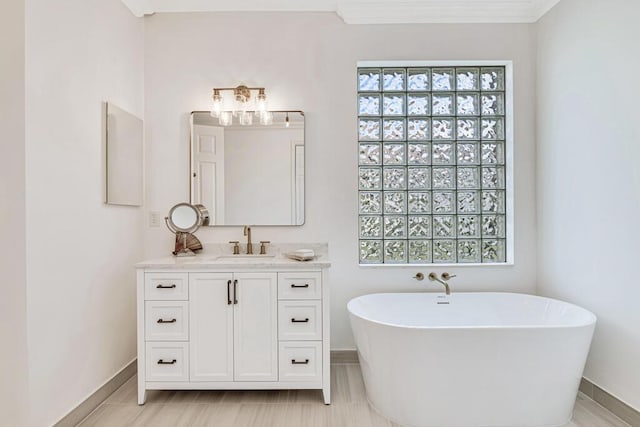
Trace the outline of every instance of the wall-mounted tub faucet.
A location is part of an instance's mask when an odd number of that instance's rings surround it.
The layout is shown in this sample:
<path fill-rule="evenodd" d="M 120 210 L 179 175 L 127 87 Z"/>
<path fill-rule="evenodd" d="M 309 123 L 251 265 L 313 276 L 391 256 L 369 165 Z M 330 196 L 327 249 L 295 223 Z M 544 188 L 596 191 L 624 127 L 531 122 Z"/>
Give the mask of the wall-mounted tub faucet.
<path fill-rule="evenodd" d="M 437 274 L 433 272 L 431 272 L 428 277 L 430 281 L 436 281 L 444 285 L 445 289 L 445 293 L 446 295 L 450 295 L 450 288 L 448 282 L 448 280 L 456 276 L 454 275 L 450 275 L 447 273 L 442 273 L 441 275 L 442 279 L 438 278 Z"/>

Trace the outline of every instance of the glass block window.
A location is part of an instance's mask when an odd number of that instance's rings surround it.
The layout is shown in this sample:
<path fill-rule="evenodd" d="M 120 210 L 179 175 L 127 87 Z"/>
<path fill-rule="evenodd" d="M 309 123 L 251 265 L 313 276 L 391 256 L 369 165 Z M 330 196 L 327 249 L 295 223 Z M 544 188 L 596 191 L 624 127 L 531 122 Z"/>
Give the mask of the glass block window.
<path fill-rule="evenodd" d="M 358 68 L 359 222 L 359 259 L 362 264 L 506 263 L 507 233 L 506 203 L 505 66 L 466 66 L 462 67 L 420 67 Z"/>

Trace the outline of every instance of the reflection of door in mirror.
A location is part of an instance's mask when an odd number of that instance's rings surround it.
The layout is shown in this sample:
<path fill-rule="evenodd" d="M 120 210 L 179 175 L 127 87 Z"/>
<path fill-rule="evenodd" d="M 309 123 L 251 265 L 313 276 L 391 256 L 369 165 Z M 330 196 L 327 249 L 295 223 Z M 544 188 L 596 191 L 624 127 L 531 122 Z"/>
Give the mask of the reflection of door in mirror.
<path fill-rule="evenodd" d="M 191 200 L 195 203 L 204 205 L 210 211 L 210 225 L 224 224 L 224 216 L 225 208 L 224 204 L 225 178 L 224 131 L 222 127 L 216 126 L 193 125 L 193 133 L 194 142 L 192 146 L 192 177 L 193 183 L 191 187 L 192 191 Z"/>

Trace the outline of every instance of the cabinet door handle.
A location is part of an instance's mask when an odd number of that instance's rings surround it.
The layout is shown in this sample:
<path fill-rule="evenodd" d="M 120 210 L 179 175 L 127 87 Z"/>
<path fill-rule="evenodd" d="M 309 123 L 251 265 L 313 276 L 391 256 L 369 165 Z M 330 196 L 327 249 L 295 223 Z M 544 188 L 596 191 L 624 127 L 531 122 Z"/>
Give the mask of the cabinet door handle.
<path fill-rule="evenodd" d="M 159 284 L 155 287 L 158 289 L 171 289 L 176 288 L 176 284 L 172 284 L 168 285 Z"/>
<path fill-rule="evenodd" d="M 292 359 L 291 362 L 293 364 L 307 364 L 309 363 L 309 359 L 305 359 L 304 361 L 298 361 L 294 359 Z"/>
<path fill-rule="evenodd" d="M 291 288 L 308 288 L 309 286 L 309 284 L 307 283 L 303 285 L 301 285 L 291 284 Z"/>
<path fill-rule="evenodd" d="M 170 361 L 164 361 L 163 359 L 159 359 L 161 360 L 158 360 L 157 364 L 162 365 L 171 365 L 176 363 L 177 361 L 178 360 L 174 359 Z"/>
<path fill-rule="evenodd" d="M 234 299 L 233 304 L 238 304 L 237 293 L 237 288 L 238 280 L 234 280 L 233 283 L 233 289 Z"/>
<path fill-rule="evenodd" d="M 293 318 L 291 318 L 291 322 L 294 323 L 307 323 L 309 322 L 309 318 L 305 318 L 304 320 L 300 320 Z"/>
<path fill-rule="evenodd" d="M 230 305 L 232 304 L 230 293 L 230 288 L 232 281 L 233 280 L 228 280 L 227 285 L 227 304 Z"/>
<path fill-rule="evenodd" d="M 157 323 L 162 324 L 174 323 L 178 320 L 174 318 L 170 320 L 165 320 L 161 318 L 157 320 Z"/>

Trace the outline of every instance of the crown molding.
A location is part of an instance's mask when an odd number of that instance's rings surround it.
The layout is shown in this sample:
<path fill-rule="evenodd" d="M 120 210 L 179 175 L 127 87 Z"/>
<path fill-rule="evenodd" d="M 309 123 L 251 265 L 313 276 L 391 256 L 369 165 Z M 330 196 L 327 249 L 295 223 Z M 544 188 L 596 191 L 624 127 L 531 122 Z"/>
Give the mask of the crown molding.
<path fill-rule="evenodd" d="M 400 24 L 433 23 L 531 23 L 536 21 L 561 0 L 319 0 L 303 2 L 296 0 L 249 0 L 241 2 L 234 0 L 180 0 L 121 0 L 135 16 L 140 17 L 158 12 L 246 12 L 269 11 L 312 12 L 336 12 L 348 24 Z"/>

